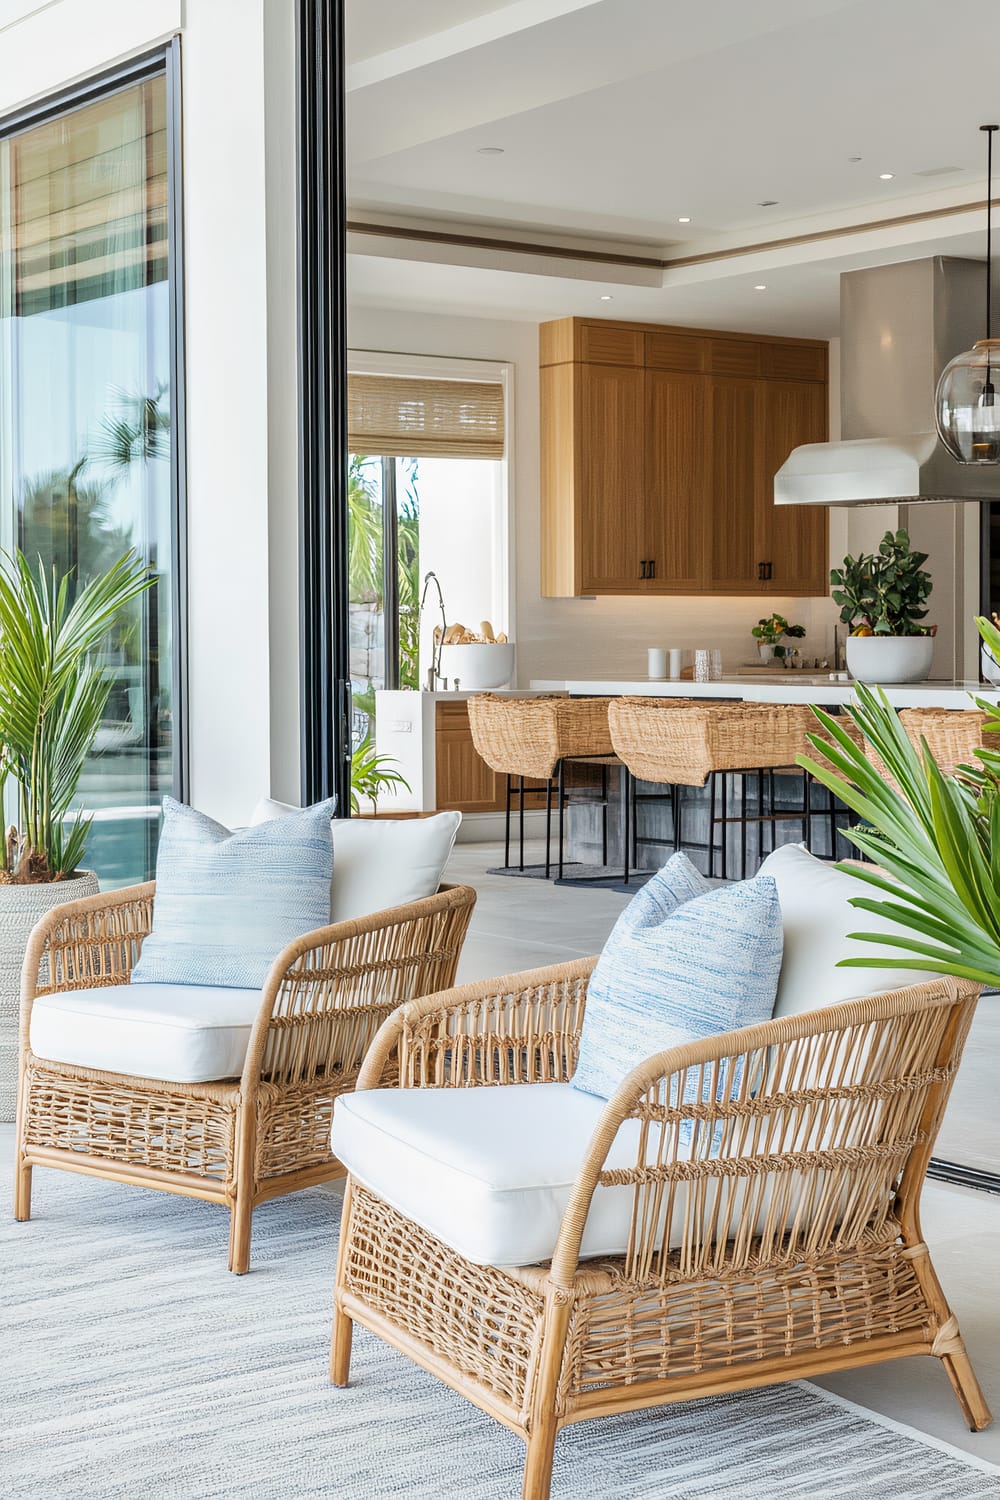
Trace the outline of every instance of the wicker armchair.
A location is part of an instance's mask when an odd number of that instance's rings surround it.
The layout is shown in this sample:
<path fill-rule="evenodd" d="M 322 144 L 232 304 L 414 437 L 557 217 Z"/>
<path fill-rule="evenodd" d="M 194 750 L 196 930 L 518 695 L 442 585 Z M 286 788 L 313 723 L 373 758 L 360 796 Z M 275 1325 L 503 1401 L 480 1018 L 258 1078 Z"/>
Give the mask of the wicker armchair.
<path fill-rule="evenodd" d="M 330 1152 L 329 1137 L 334 1097 L 353 1088 L 367 1047 L 383 1021 L 399 1004 L 452 983 L 476 896 L 472 888 L 443 886 L 433 897 L 309 932 L 279 954 L 263 986 L 241 1076 L 205 1083 L 173 1083 L 44 1060 L 33 1055 L 29 1043 L 31 1012 L 36 996 L 128 983 L 144 939 L 151 929 L 155 886 L 152 882 L 60 906 L 35 926 L 23 970 L 15 1218 L 29 1219 L 33 1167 L 52 1167 L 206 1199 L 230 1210 L 229 1269 L 241 1274 L 249 1269 L 252 1210 L 259 1202 L 342 1175 L 343 1169 Z"/>
<path fill-rule="evenodd" d="M 550 1262 L 502 1267 L 473 1263 L 349 1175 L 338 1261 L 331 1379 L 348 1383 L 353 1322 L 370 1329 L 525 1439 L 524 1500 L 549 1497 L 555 1438 L 562 1427 L 579 1420 L 918 1354 L 940 1357 L 970 1428 L 983 1428 L 991 1417 L 920 1233 L 919 1198 L 925 1170 L 975 1007 L 976 991 L 939 981 L 783 1019 L 654 1056 L 632 1072 L 607 1104 L 580 1164 Z M 592 959 L 474 985 L 407 1004 L 383 1026 L 364 1064 L 357 1088 L 438 1089 L 567 1081 L 573 1072 Z M 580 1261 L 581 1241 L 595 1195 L 624 1187 L 628 1250 L 617 1257 Z M 622 1127 L 639 1141 L 631 1166 L 608 1168 L 605 1160 Z M 740 1081 L 736 1098 L 716 1086 L 727 1061 Z"/>

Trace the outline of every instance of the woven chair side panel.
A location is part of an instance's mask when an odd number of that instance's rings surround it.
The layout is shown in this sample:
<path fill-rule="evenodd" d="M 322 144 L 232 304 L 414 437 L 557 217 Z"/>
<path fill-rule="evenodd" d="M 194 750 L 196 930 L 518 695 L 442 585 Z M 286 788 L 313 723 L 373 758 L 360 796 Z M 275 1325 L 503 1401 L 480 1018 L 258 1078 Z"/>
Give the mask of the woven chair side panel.
<path fill-rule="evenodd" d="M 129 983 L 144 940 L 152 927 L 153 901 L 151 897 L 106 907 L 95 904 L 94 909 L 61 919 L 50 931 L 40 961 L 38 978 L 34 990 L 35 995 Z"/>
<path fill-rule="evenodd" d="M 452 986 L 472 911 L 471 902 L 420 915 L 307 950 L 288 970 L 280 987 L 264 1037 L 260 1039 L 260 1077 L 271 1083 L 297 1087 L 324 1080 L 350 1078 L 352 1086 L 372 1040 L 387 1017 L 405 1001 Z"/>
<path fill-rule="evenodd" d="M 544 1297 L 528 1290 L 501 1270 L 472 1264 L 352 1179 L 350 1227 L 342 1281 L 343 1287 L 465 1375 L 503 1398 L 527 1419 L 539 1349 L 544 1311 Z"/>
<path fill-rule="evenodd" d="M 358 1069 L 338 1071 L 327 1079 L 312 1080 L 308 1085 L 284 1085 L 280 1087 L 265 1083 L 259 1086 L 256 1093 L 257 1123 L 254 1173 L 256 1182 L 334 1161 L 330 1143 L 335 1099 L 342 1094 L 351 1091 L 356 1083 Z"/>
<path fill-rule="evenodd" d="M 560 1413 L 572 1408 L 577 1398 L 609 1385 L 618 1387 L 729 1370 L 766 1359 L 815 1357 L 829 1351 L 833 1368 L 847 1345 L 885 1335 L 910 1333 L 931 1343 L 935 1323 L 908 1255 L 900 1244 L 876 1244 L 805 1257 L 793 1256 L 785 1264 L 741 1265 L 734 1271 L 722 1266 L 717 1274 L 678 1278 L 667 1286 L 635 1284 L 622 1275 L 623 1262 L 603 1262 L 613 1284 L 608 1291 L 574 1299 L 557 1400 Z"/>
<path fill-rule="evenodd" d="M 403 1024 L 399 1053 L 400 1084 L 404 1087 L 451 1087 L 569 1081 L 576 1069 L 587 990 L 587 976 L 503 992 L 478 995 L 460 1006 L 448 1005 Z"/>
<path fill-rule="evenodd" d="M 739 1053 L 666 1075 L 650 1085 L 628 1116 L 639 1125 L 634 1166 L 600 1171 L 597 1187 L 632 1188 L 633 1204 L 626 1274 L 636 1280 L 692 1275 L 713 1270 L 723 1250 L 734 1269 L 778 1258 L 822 1255 L 832 1247 L 896 1239 L 897 1192 L 914 1152 L 929 1149 L 960 1057 L 963 1030 L 948 1053 L 956 1013 L 953 1001 Z"/>
<path fill-rule="evenodd" d="M 984 732 L 987 716 L 981 711 L 960 711 L 943 709 L 911 709 L 900 711 L 900 721 L 918 752 L 923 738 L 943 773 L 951 777 L 960 764 L 976 766 L 978 762 L 975 753 L 978 748 L 987 748 L 996 751 L 1000 750 L 1000 734 Z"/>
<path fill-rule="evenodd" d="M 29 1056 L 26 1065 L 24 1135 L 25 1148 L 42 1147 L 70 1151 L 126 1167 L 143 1167 L 209 1178 L 226 1185 L 233 1183 L 235 1172 L 236 1090 L 212 1090 L 129 1079 L 122 1075 L 85 1073 L 43 1063 Z"/>

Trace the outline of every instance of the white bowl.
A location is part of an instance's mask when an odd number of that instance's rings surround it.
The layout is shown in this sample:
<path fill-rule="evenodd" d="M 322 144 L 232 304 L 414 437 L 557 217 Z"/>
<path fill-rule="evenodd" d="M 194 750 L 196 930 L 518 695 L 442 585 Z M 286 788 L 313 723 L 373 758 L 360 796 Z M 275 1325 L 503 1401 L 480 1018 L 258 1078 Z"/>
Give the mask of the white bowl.
<path fill-rule="evenodd" d="M 514 643 L 462 644 L 442 645 L 441 650 L 441 673 L 454 687 L 456 677 L 462 690 L 479 691 L 505 686 L 510 682 L 514 669 Z"/>
<path fill-rule="evenodd" d="M 929 675 L 933 655 L 934 639 L 929 636 L 898 636 L 848 636 L 846 643 L 847 668 L 855 680 L 870 684 L 903 684 L 923 681 Z"/>

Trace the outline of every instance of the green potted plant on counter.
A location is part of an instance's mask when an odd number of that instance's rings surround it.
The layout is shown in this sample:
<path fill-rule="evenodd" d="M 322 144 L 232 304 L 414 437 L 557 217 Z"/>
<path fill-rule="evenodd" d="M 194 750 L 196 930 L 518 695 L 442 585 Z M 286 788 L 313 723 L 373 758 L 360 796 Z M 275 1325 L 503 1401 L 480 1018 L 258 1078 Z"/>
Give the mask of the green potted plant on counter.
<path fill-rule="evenodd" d="M 781 644 L 784 638 L 800 639 L 805 636 L 805 627 L 801 625 L 790 625 L 784 617 L 777 613 L 773 613 L 768 617 L 761 618 L 751 632 L 758 645 L 758 652 L 762 662 L 766 663 L 773 659 L 783 659 L 794 650 Z"/>
<path fill-rule="evenodd" d="M 74 602 L 69 601 L 69 576 L 47 576 L 40 562 L 34 568 L 20 551 L 12 557 L 0 554 L 0 799 L 12 783 L 17 791 L 17 822 L 0 841 L 0 1119 L 12 1119 L 17 1065 L 17 1018 L 21 968 L 27 938 L 36 922 L 54 906 L 98 892 L 97 875 L 81 869 L 91 818 L 72 807 L 86 758 L 91 751 L 114 679 L 98 659 L 99 650 L 123 608 L 152 585 L 146 565 L 132 552 L 80 589 Z"/>
<path fill-rule="evenodd" d="M 835 719 L 814 708 L 826 734 L 808 736 L 821 760 L 800 755 L 799 762 L 863 820 L 846 835 L 875 862 L 839 866 L 881 894 L 882 899 L 859 895 L 851 904 L 897 924 L 899 934 L 857 932 L 855 938 L 887 947 L 893 956 L 848 958 L 840 962 L 851 967 L 898 967 L 901 954 L 908 968 L 952 975 L 987 986 L 1000 987 L 1000 750 L 977 749 L 977 766 L 960 766 L 954 776 L 943 773 L 925 744 L 917 750 L 882 692 L 860 684 L 849 714 L 892 777 L 893 786 Z M 1000 632 L 989 620 L 976 620 L 984 642 L 1000 659 Z M 983 731 L 1000 734 L 1000 707 L 978 698 L 978 707 L 988 714 Z"/>
<path fill-rule="evenodd" d="M 832 599 L 840 608 L 840 621 L 851 629 L 847 641 L 847 667 L 856 680 L 867 683 L 905 683 L 922 681 L 928 676 L 932 662 L 934 629 L 919 623 L 927 617 L 926 602 L 932 590 L 932 579 L 922 566 L 928 554 L 912 551 L 906 530 L 886 531 L 875 554 L 845 557 L 840 568 L 831 570 Z"/>

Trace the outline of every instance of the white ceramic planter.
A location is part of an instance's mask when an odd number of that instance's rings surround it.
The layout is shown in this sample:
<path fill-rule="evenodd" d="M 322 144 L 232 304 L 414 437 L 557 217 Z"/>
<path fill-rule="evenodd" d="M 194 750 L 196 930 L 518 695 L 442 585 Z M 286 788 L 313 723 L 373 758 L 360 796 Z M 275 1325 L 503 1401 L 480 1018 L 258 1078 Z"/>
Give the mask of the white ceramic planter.
<path fill-rule="evenodd" d="M 74 878 L 57 882 L 28 885 L 0 885 L 0 1121 L 8 1122 L 14 1119 L 16 1105 L 19 1008 L 22 964 L 28 939 L 36 923 L 56 906 L 99 893 L 98 877 L 91 871 L 82 871 Z"/>
<path fill-rule="evenodd" d="M 462 690 L 480 691 L 505 686 L 510 682 L 514 669 L 514 643 L 445 644 L 441 648 L 441 673 L 454 687 L 456 677 Z"/>
<path fill-rule="evenodd" d="M 929 675 L 933 654 L 933 638 L 929 636 L 907 636 L 899 637 L 875 636 L 848 636 L 846 643 L 847 668 L 855 680 L 869 684 L 903 684 L 923 681 Z"/>

